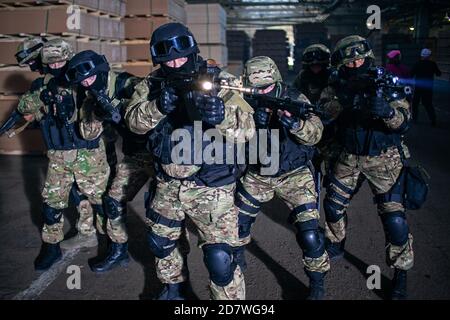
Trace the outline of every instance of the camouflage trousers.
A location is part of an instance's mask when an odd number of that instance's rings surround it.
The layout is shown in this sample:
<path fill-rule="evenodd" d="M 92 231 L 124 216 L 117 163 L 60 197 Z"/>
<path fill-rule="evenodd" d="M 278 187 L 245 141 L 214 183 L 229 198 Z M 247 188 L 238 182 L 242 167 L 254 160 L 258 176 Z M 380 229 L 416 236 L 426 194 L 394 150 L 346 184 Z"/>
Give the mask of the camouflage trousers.
<path fill-rule="evenodd" d="M 49 159 L 47 175 L 42 195 L 44 203 L 53 209 L 62 210 L 68 207 L 70 191 L 75 182 L 78 187 L 79 192 L 86 197 L 90 204 L 95 205 L 102 205 L 102 196 L 105 191 L 109 173 L 109 167 L 107 163 L 103 143 L 99 148 L 90 150 L 85 149 L 62 151 L 49 150 L 47 154 Z M 62 214 L 60 219 L 57 223 L 50 225 L 44 224 L 42 231 L 42 238 L 45 243 L 57 243 L 63 240 L 64 236 L 63 229 L 64 220 Z M 90 209 L 86 208 L 84 217 L 88 217 Z M 91 218 L 87 218 L 89 224 Z M 82 224 L 87 221 L 81 222 Z"/>
<path fill-rule="evenodd" d="M 185 265 L 185 254 L 178 241 L 184 232 L 184 221 L 187 215 L 195 225 L 199 236 L 199 247 L 210 244 L 227 244 L 234 247 L 238 238 L 238 212 L 234 205 L 235 184 L 228 185 L 221 187 L 211 187 L 199 186 L 195 182 L 175 180 L 167 181 L 158 178 L 156 193 L 147 213 L 146 221 L 152 233 L 158 237 L 178 242 L 177 248 L 164 258 L 156 258 L 157 277 L 164 283 L 178 283 L 187 281 L 188 275 Z M 228 285 L 221 287 L 210 280 L 210 288 L 211 298 L 215 300 L 245 300 L 245 284 L 243 274 L 238 266 L 235 270 L 233 279 Z M 157 213 L 158 217 L 150 217 L 149 212 Z"/>
<path fill-rule="evenodd" d="M 95 233 L 96 229 L 94 225 L 95 215 L 91 204 L 83 194 L 79 191 L 77 186 L 74 184 L 72 188 L 71 193 L 73 204 L 75 204 L 79 215 L 77 219 L 76 228 L 78 232 L 84 235 L 91 235 Z"/>
<path fill-rule="evenodd" d="M 326 144 L 320 147 L 319 148 L 319 154 L 317 157 L 316 162 L 318 162 L 321 166 L 322 162 L 324 164 L 325 174 L 328 174 L 331 170 L 338 159 L 340 154 L 342 151 L 342 147 L 337 141 L 333 140 L 331 141 L 330 141 Z"/>
<path fill-rule="evenodd" d="M 388 149 L 380 155 L 371 157 L 367 156 L 359 156 L 342 152 L 333 170 L 326 196 L 324 203 L 324 207 L 326 215 L 326 236 L 331 242 L 336 243 L 343 241 L 346 237 L 347 216 L 346 211 L 352 197 L 358 189 L 358 184 L 361 180 L 361 175 L 368 180 L 371 189 L 374 195 L 378 195 L 388 193 L 397 181 L 403 168 L 403 163 L 399 151 L 396 146 Z M 412 245 L 413 239 L 406 224 L 405 241 L 406 242 L 394 245 L 387 240 L 386 251 L 387 262 L 389 266 L 405 270 L 410 269 L 413 265 L 414 257 Z M 405 210 L 403 204 L 392 200 L 385 202 L 379 202 L 377 206 L 378 212 L 383 222 L 390 215 L 401 215 L 406 223 Z M 385 231 L 388 239 L 389 239 L 389 232 Z"/>
<path fill-rule="evenodd" d="M 273 199 L 275 195 L 284 201 L 291 212 L 289 219 L 293 224 L 300 223 L 298 224 L 306 223 L 313 220 L 319 220 L 319 213 L 317 209 L 317 193 L 315 187 L 315 182 L 310 169 L 305 166 L 277 177 L 261 176 L 250 171 L 241 179 L 241 186 L 245 191 L 238 191 L 236 195 L 236 202 L 240 210 L 241 219 L 247 216 L 255 218 L 259 214 L 260 204 L 255 203 L 254 199 L 261 204 L 269 201 Z M 304 265 L 307 270 L 317 272 L 327 272 L 330 268 L 330 263 L 328 255 L 325 250 L 320 257 L 309 257 L 304 254 L 303 261 Z M 241 225 L 239 245 L 247 245 L 251 240 L 250 230 L 242 232 L 242 227 Z M 249 195 L 254 200 L 249 201 Z M 247 197 L 243 193 L 248 193 Z"/>
<path fill-rule="evenodd" d="M 122 207 L 123 214 L 118 217 L 110 218 L 108 214 L 108 209 L 106 209 L 107 221 L 106 225 L 108 237 L 115 243 L 126 243 L 128 240 L 128 235 L 126 227 L 126 209 L 127 203 L 133 200 L 136 195 L 140 190 L 154 175 L 152 156 L 149 154 L 137 154 L 132 156 L 125 156 L 121 162 L 116 166 L 116 175 L 108 192 L 108 196 L 117 201 Z"/>

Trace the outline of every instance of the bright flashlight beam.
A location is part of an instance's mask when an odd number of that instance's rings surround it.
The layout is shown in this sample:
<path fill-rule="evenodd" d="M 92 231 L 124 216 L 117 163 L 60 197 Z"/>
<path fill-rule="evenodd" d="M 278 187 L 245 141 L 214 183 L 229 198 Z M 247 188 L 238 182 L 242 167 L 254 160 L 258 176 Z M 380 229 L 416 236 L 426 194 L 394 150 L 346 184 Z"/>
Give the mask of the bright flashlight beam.
<path fill-rule="evenodd" d="M 208 91 L 212 90 L 213 86 L 213 83 L 208 81 L 206 81 L 202 83 L 202 86 L 204 90 Z"/>

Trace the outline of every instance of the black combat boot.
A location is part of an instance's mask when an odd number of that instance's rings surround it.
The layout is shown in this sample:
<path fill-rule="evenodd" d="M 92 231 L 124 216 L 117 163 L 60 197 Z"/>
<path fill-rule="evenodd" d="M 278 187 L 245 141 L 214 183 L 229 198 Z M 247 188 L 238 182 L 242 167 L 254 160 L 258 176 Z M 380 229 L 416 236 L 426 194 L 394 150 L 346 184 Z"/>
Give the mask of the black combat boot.
<path fill-rule="evenodd" d="M 244 272 L 245 271 L 247 267 L 245 255 L 245 246 L 240 246 L 238 247 L 233 247 L 233 259 L 235 263 L 239 266 L 242 272 Z"/>
<path fill-rule="evenodd" d="M 39 254 L 34 262 L 34 266 L 36 271 L 45 271 L 49 269 L 55 263 L 61 259 L 62 255 L 59 243 L 53 244 L 47 243 L 43 243 Z"/>
<path fill-rule="evenodd" d="M 392 287 L 391 300 L 403 300 L 407 299 L 407 271 L 398 269 L 396 267 L 392 283 Z"/>
<path fill-rule="evenodd" d="M 122 243 L 124 244 L 112 242 L 109 249 L 108 255 L 103 261 L 89 266 L 93 272 L 100 273 L 106 272 L 118 266 L 127 266 L 129 261 L 128 250 L 128 243 Z"/>
<path fill-rule="evenodd" d="M 345 239 L 340 242 L 334 243 L 332 242 L 328 239 L 326 239 L 326 250 L 330 259 L 331 260 L 336 261 L 342 259 L 344 256 Z"/>
<path fill-rule="evenodd" d="M 186 300 L 187 292 L 189 288 L 189 283 L 187 282 L 180 282 L 182 283 L 170 284 L 165 284 L 164 288 L 160 294 L 156 299 L 157 300 Z"/>
<path fill-rule="evenodd" d="M 310 282 L 309 289 L 309 294 L 307 298 L 307 300 L 323 300 L 324 298 L 325 293 L 324 282 L 325 273 L 319 272 L 314 272 L 306 270 L 305 271 L 306 273 L 309 278 Z"/>

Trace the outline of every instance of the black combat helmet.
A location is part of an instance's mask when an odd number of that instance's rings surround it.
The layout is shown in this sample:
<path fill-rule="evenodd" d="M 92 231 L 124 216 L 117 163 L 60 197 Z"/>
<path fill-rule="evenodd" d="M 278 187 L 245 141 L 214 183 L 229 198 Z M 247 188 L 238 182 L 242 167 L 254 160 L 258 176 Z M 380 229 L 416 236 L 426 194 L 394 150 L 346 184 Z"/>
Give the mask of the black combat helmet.
<path fill-rule="evenodd" d="M 196 55 L 200 52 L 194 37 L 187 27 L 179 23 L 168 23 L 158 28 L 153 32 L 150 43 L 150 50 L 153 62 L 155 66 L 162 63 L 191 55 Z"/>
<path fill-rule="evenodd" d="M 81 52 L 77 54 L 70 60 L 67 71 L 65 76 L 67 81 L 73 84 L 77 84 L 90 77 L 97 74 L 101 73 L 105 73 L 109 72 L 110 68 L 108 61 L 104 55 L 100 55 L 95 52 L 91 50 L 87 50 Z"/>

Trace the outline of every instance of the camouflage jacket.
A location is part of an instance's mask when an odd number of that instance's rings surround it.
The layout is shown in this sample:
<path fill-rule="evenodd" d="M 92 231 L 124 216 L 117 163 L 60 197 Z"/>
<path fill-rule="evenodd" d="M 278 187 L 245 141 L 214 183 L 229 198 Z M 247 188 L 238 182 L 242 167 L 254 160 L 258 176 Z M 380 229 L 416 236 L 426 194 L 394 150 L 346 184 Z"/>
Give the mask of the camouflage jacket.
<path fill-rule="evenodd" d="M 136 84 L 139 80 L 139 78 L 127 74 L 110 71 L 108 75 L 108 84 L 106 93 L 112 100 L 112 105 L 116 107 L 123 116 L 126 107 L 132 95 L 133 89 Z M 88 91 L 82 93 L 86 97 L 82 99 L 81 106 L 82 120 L 80 123 L 80 131 L 83 137 L 88 140 L 92 140 L 97 138 L 103 133 L 103 119 L 96 116 L 94 112 L 97 102 L 93 96 Z M 124 131 L 128 131 L 123 120 L 114 128 L 117 129 L 125 129 L 123 130 L 118 130 L 122 137 L 126 139 Z M 121 77 L 122 74 L 125 77 Z"/>
<path fill-rule="evenodd" d="M 237 143 L 243 143 L 250 140 L 253 136 L 255 132 L 255 127 L 253 119 L 253 110 L 243 98 L 242 95 L 234 91 L 226 90 L 221 90 L 217 95 L 224 100 L 225 106 L 225 118 L 223 122 L 215 127 L 227 140 Z M 125 118 L 130 130 L 138 134 L 144 134 L 155 128 L 158 124 L 165 116 L 158 109 L 156 105 L 156 99 L 149 101 L 149 95 L 152 90 L 150 78 L 155 75 L 160 71 L 157 71 L 143 80 L 135 87 L 135 91 L 126 109 Z M 233 75 L 223 71 L 219 74 L 219 78 L 225 79 L 232 84 L 238 85 L 237 81 Z"/>

